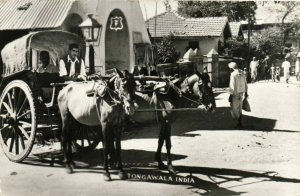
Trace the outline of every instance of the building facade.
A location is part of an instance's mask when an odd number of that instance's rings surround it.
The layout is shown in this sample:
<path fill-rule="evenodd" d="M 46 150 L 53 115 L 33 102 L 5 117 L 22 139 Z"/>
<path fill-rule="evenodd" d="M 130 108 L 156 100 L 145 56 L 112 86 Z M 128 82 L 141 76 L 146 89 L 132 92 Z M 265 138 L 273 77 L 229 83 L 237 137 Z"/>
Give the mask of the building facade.
<path fill-rule="evenodd" d="M 136 65 L 136 44 L 140 49 L 144 49 L 150 42 L 138 0 L 46 0 L 31 0 L 27 1 L 9 0 L 3 0 L 0 3 L 0 47 L 1 50 L 7 43 L 32 31 L 39 31 L 52 29 L 68 31 L 82 36 L 79 26 L 87 17 L 88 14 L 92 14 L 94 18 L 103 26 L 101 35 L 96 42 L 86 42 L 86 53 L 84 58 L 87 66 L 103 73 L 107 70 L 115 67 L 121 70 L 127 69 L 130 70 Z"/>

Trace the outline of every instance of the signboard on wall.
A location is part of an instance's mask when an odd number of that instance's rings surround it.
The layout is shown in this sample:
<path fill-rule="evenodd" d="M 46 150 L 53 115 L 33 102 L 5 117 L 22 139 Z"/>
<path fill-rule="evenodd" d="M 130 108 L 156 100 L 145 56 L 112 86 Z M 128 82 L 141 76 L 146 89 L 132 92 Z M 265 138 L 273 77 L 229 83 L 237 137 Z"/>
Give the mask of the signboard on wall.
<path fill-rule="evenodd" d="M 114 16 L 116 17 L 111 17 L 110 20 L 110 29 L 115 31 L 122 30 L 124 26 L 123 25 L 123 18 L 120 16 Z"/>

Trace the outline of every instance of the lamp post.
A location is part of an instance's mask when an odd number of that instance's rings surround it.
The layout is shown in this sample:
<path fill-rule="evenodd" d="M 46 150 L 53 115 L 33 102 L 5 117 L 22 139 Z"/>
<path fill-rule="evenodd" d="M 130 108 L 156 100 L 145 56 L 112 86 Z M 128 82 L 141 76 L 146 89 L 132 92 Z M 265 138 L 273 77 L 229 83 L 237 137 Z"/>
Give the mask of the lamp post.
<path fill-rule="evenodd" d="M 102 26 L 97 20 L 92 17 L 93 16 L 92 14 L 88 14 L 88 18 L 82 22 L 79 26 L 82 32 L 85 39 L 85 41 L 89 42 L 93 42 L 97 41 L 100 36 L 102 28 Z"/>
<path fill-rule="evenodd" d="M 88 14 L 88 18 L 82 22 L 79 26 L 79 27 L 81 30 L 86 42 L 92 42 L 92 44 L 88 45 L 87 45 L 89 53 L 87 59 L 88 57 L 89 63 L 89 73 L 91 74 L 95 73 L 95 57 L 93 43 L 97 41 L 101 34 L 102 29 L 102 25 L 95 19 L 91 16 L 93 16 L 92 14 Z"/>

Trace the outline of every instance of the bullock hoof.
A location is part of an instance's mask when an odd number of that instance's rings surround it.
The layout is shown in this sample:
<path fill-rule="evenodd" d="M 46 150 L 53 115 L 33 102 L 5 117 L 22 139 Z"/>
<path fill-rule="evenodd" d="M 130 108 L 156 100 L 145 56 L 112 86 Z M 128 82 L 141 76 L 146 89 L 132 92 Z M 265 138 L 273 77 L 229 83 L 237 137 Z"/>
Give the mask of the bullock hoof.
<path fill-rule="evenodd" d="M 107 181 L 111 181 L 111 177 L 109 173 L 104 173 L 104 180 Z"/>
<path fill-rule="evenodd" d="M 73 161 L 72 163 L 71 161 L 70 166 L 72 169 L 75 169 L 76 165 Z"/>
<path fill-rule="evenodd" d="M 126 172 L 122 171 L 121 170 L 118 174 L 119 178 L 122 180 L 123 180 L 127 179 L 127 175 Z"/>
<path fill-rule="evenodd" d="M 174 174 L 176 174 L 176 172 L 173 166 L 172 165 L 168 165 L 168 169 L 169 173 Z"/>
<path fill-rule="evenodd" d="M 72 174 L 73 172 L 73 170 L 71 166 L 70 165 L 66 165 L 65 169 L 66 167 L 66 173 L 68 174 Z"/>
<path fill-rule="evenodd" d="M 162 162 L 158 162 L 158 168 L 161 169 L 166 169 L 166 165 Z"/>

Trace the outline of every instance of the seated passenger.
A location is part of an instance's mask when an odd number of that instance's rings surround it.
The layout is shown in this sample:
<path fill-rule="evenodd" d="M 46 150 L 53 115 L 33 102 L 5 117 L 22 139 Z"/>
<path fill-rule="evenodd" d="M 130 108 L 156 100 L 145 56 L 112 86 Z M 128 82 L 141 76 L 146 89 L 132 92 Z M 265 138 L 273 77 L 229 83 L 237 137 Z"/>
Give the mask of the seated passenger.
<path fill-rule="evenodd" d="M 58 71 L 58 67 L 50 63 L 50 57 L 48 52 L 46 51 L 42 51 L 40 52 L 40 56 L 41 66 L 37 69 L 37 73 L 36 76 L 39 83 L 40 84 L 38 84 L 41 89 L 41 94 L 40 94 L 43 100 L 47 102 L 51 101 L 52 94 L 53 92 L 53 88 L 51 85 L 51 83 L 60 83 L 61 81 L 59 77 Z"/>
<path fill-rule="evenodd" d="M 58 67 L 57 67 L 54 65 L 50 63 L 50 57 L 48 52 L 46 51 L 41 51 L 40 54 L 40 60 L 42 64 L 38 69 L 37 72 L 40 73 L 58 73 Z"/>

